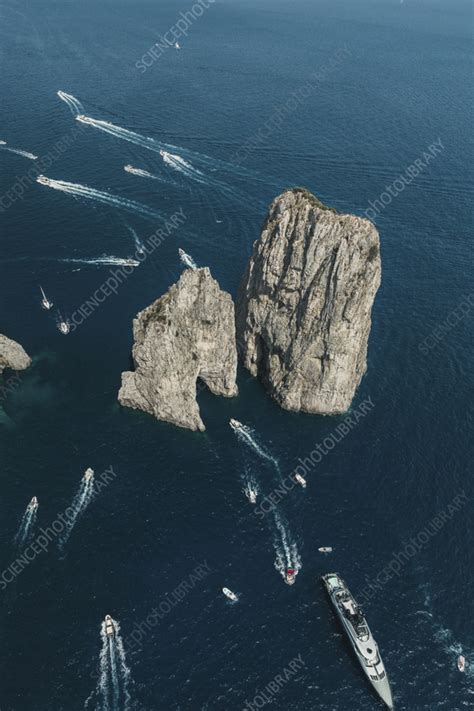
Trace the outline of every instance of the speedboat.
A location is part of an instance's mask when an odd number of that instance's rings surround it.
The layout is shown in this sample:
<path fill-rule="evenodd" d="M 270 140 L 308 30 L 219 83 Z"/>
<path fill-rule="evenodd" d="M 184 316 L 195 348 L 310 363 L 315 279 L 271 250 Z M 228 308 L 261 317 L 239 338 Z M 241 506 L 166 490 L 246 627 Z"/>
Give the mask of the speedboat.
<path fill-rule="evenodd" d="M 75 116 L 76 120 L 77 120 L 84 123 L 92 123 L 92 119 L 82 114 Z"/>
<path fill-rule="evenodd" d="M 58 328 L 61 334 L 66 335 L 70 332 L 70 325 L 68 322 L 61 319 L 58 323 Z"/>
<path fill-rule="evenodd" d="M 332 547 L 323 546 L 318 548 L 318 551 L 322 553 L 330 553 L 334 550 L 333 549 Z"/>
<path fill-rule="evenodd" d="M 234 431 L 239 429 L 243 428 L 243 424 L 240 422 L 232 418 L 231 418 L 229 422 L 230 425 Z"/>
<path fill-rule="evenodd" d="M 457 660 L 457 666 L 459 671 L 461 672 L 465 672 L 466 665 L 466 661 L 464 656 L 460 654 Z"/>
<path fill-rule="evenodd" d="M 135 267 L 140 266 L 140 262 L 139 261 L 132 258 L 126 258 L 125 260 L 124 258 L 124 263 L 126 266 L 130 266 Z"/>
<path fill-rule="evenodd" d="M 94 471 L 91 467 L 87 468 L 83 476 L 84 481 L 89 482 L 94 475 Z"/>
<path fill-rule="evenodd" d="M 295 481 L 299 483 L 303 488 L 306 488 L 307 484 L 306 480 L 299 474 L 295 474 Z"/>
<path fill-rule="evenodd" d="M 33 511 L 37 509 L 38 507 L 38 500 L 36 496 L 34 496 L 28 505 L 28 509 L 29 511 Z"/>
<path fill-rule="evenodd" d="M 124 170 L 127 172 L 131 172 L 132 174 L 134 171 L 134 167 L 129 164 L 128 164 L 124 166 Z"/>
<path fill-rule="evenodd" d="M 369 628 L 361 608 L 356 602 L 342 578 L 336 572 L 321 576 L 337 615 L 361 665 L 363 670 L 374 689 L 389 709 L 393 709 L 393 698 L 387 674 L 376 643 Z"/>
<path fill-rule="evenodd" d="M 41 174 L 37 176 L 36 181 L 41 184 L 43 184 L 49 186 L 51 183 L 51 179 L 50 179 L 45 176 Z"/>
<path fill-rule="evenodd" d="M 251 504 L 256 504 L 257 499 L 258 491 L 255 487 L 249 486 L 244 489 L 245 493 Z"/>
<path fill-rule="evenodd" d="M 115 637 L 115 631 L 116 633 L 114 622 L 110 615 L 106 615 L 104 620 L 105 624 L 105 632 L 107 636 L 112 638 Z"/>
<path fill-rule="evenodd" d="M 235 602 L 236 600 L 237 602 L 238 598 L 236 594 L 228 588 L 223 586 L 222 590 L 223 594 L 229 599 Z"/>
<path fill-rule="evenodd" d="M 292 585 L 295 583 L 296 575 L 296 571 L 292 568 L 288 568 L 286 572 L 285 581 L 288 585 Z"/>
<path fill-rule="evenodd" d="M 49 301 L 42 287 L 40 285 L 40 290 L 42 295 L 42 299 L 41 303 L 43 308 L 47 310 L 50 310 L 53 306 L 53 302 Z"/>
<path fill-rule="evenodd" d="M 197 268 L 195 263 L 191 256 L 192 255 L 187 254 L 183 249 L 179 248 L 178 247 L 178 252 L 181 260 L 184 265 L 192 269 L 196 269 Z"/>

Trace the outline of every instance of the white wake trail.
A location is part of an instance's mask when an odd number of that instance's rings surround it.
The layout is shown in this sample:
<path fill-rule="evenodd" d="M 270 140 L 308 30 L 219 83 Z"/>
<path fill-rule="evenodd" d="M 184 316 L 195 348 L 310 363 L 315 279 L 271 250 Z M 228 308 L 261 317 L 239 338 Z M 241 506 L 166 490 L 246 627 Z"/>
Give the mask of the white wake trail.
<path fill-rule="evenodd" d="M 120 625 L 116 620 L 111 619 L 114 629 L 114 636 L 107 635 L 105 620 L 102 622 L 100 630 L 101 648 L 99 659 L 99 676 L 96 688 L 85 702 L 85 709 L 89 707 L 94 698 L 96 699 L 95 711 L 129 711 L 131 707 L 131 695 L 129 689 L 131 681 L 131 673 L 127 664 L 123 641 L 120 632 Z"/>
<path fill-rule="evenodd" d="M 139 177 L 152 179 L 166 184 L 177 185 L 163 177 L 142 169 L 136 168 L 130 165 L 125 165 L 124 170 L 129 173 L 135 175 Z"/>
<path fill-rule="evenodd" d="M 294 569 L 296 575 L 302 567 L 302 563 L 296 543 L 292 537 L 288 525 L 283 519 L 275 506 L 272 510 L 275 524 L 275 529 L 273 539 L 274 546 L 276 554 L 275 567 L 280 573 L 285 580 L 288 568 Z"/>
<path fill-rule="evenodd" d="M 60 549 L 63 549 L 67 542 L 75 525 L 90 503 L 93 497 L 94 491 L 94 476 L 93 474 L 87 479 L 82 478 L 78 491 L 74 497 L 71 506 L 73 513 L 71 517 L 68 517 L 65 530 L 59 540 L 59 545 Z"/>
<path fill-rule="evenodd" d="M 261 457 L 272 463 L 279 474 L 281 474 L 278 460 L 257 442 L 253 430 L 249 427 L 244 425 L 234 430 L 241 441 L 242 441 Z"/>
<path fill-rule="evenodd" d="M 17 149 L 6 146 L 2 146 L 1 149 L 2 150 L 8 151 L 18 155 L 20 155 L 27 158 L 33 160 L 35 160 L 39 157 L 27 151 L 21 149 Z"/>
<path fill-rule="evenodd" d="M 197 269 L 197 265 L 192 257 L 192 256 L 180 249 L 179 252 L 181 262 L 186 266 L 192 269 Z"/>
<path fill-rule="evenodd" d="M 83 113 L 83 107 L 80 101 L 74 96 L 60 90 L 58 90 L 57 95 L 67 104 L 70 109 L 72 114 L 76 116 Z"/>
<path fill-rule="evenodd" d="M 139 254 L 143 254 L 145 253 L 145 249 L 143 244 L 136 232 L 132 227 L 127 224 L 127 228 L 131 234 L 134 240 L 134 242 L 136 249 Z"/>
<path fill-rule="evenodd" d="M 88 258 L 69 258 L 57 259 L 57 261 L 64 263 L 70 263 L 91 265 L 100 266 L 133 266 L 135 267 L 140 265 L 140 261 L 129 258 L 120 258 L 112 255 L 108 256 L 86 259 Z"/>
<path fill-rule="evenodd" d="M 95 119 L 89 116 L 79 115 L 75 120 L 85 123 L 116 137 L 130 142 L 156 152 L 164 151 L 172 153 L 176 151 L 190 160 L 212 169 L 220 168 L 224 171 L 248 177 L 255 177 L 254 172 L 228 162 L 215 159 L 203 154 L 147 137 L 111 123 L 107 121 Z"/>
<path fill-rule="evenodd" d="M 112 194 L 94 189 L 84 185 L 50 179 L 40 175 L 37 178 L 37 182 L 62 192 L 89 199 L 113 206 L 130 212 L 137 213 L 145 217 L 162 220 L 164 219 L 160 213 L 144 205 L 128 199 L 119 197 Z"/>
<path fill-rule="evenodd" d="M 27 543 L 33 537 L 37 514 L 37 506 L 32 507 L 30 503 L 23 516 L 17 533 L 14 540 L 16 546 L 21 547 Z"/>

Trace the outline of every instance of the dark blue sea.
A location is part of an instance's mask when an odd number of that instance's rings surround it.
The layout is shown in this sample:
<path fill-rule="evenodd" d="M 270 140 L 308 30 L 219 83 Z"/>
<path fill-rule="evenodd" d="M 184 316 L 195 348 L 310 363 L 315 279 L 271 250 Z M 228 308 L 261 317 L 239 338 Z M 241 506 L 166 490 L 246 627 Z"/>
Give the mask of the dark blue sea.
<path fill-rule="evenodd" d="M 1 3 L 1 180 L 0 331 L 23 344 L 34 364 L 3 391 L 0 414 L 0 711 L 251 711 L 260 708 L 289 711 L 360 711 L 382 709 L 342 635 L 319 578 L 337 570 L 361 601 L 388 670 L 397 711 L 461 711 L 474 708 L 473 396 L 472 101 L 472 5 L 464 0 L 223 0 L 200 4 L 186 31 L 164 47 L 171 28 L 194 7 L 191 0 L 6 0 Z M 367 371 L 353 403 L 350 430 L 334 444 L 334 431 L 347 420 L 282 411 L 243 368 L 238 372 L 239 397 L 220 399 L 203 389 L 198 396 L 206 433 L 182 430 L 117 404 L 121 372 L 131 368 L 132 319 L 180 277 L 179 246 L 234 296 L 271 199 L 292 186 L 305 186 L 338 211 L 363 215 L 372 201 L 381 240 L 383 277 L 374 307 Z M 58 332 L 56 307 L 70 321 L 118 267 L 95 263 L 98 258 L 128 258 L 180 209 L 186 217 L 123 282 L 66 336 Z M 262 497 L 272 492 L 320 444 L 325 453 L 304 471 L 309 485 L 280 496 L 275 510 L 259 517 L 242 490 L 253 477 Z M 107 468 L 115 474 L 83 508 L 65 544 L 47 530 L 72 503 L 86 467 L 94 468 L 96 487 Z M 30 546 L 46 529 L 47 547 L 20 564 L 14 538 L 31 497 L 40 500 Z M 286 586 L 274 563 L 289 552 L 299 568 L 295 586 Z M 231 416 L 247 424 L 259 449 L 230 430 Z M 100 625 L 108 613 L 116 622 L 117 637 L 110 644 Z M 75 185 L 56 190 L 35 181 L 38 173 Z M 49 312 L 41 309 L 39 284 L 56 306 Z M 221 593 L 223 585 L 237 592 L 240 601 L 232 605 Z M 466 673 L 456 670 L 459 653 L 467 657 Z M 362 418 L 356 414 L 367 397 L 373 404 Z M 36 161 L 7 149 L 11 147 L 40 156 Z M 77 113 L 108 124 L 80 123 Z M 155 177 L 124 172 L 126 164 Z M 318 553 L 319 546 L 333 546 L 331 555 Z M 77 99 L 60 100 L 58 89 Z M 427 160 L 430 145 L 441 149 Z"/>

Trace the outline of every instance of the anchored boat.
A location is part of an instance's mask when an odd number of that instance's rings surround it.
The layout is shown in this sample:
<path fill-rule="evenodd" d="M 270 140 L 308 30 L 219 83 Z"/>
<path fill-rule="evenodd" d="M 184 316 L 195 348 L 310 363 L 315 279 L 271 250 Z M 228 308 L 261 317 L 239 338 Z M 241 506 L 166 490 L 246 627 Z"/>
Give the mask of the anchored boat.
<path fill-rule="evenodd" d="M 389 708 L 393 710 L 393 699 L 387 674 L 376 643 L 361 609 L 356 602 L 342 578 L 336 573 L 331 573 L 321 577 L 345 632 L 369 681 L 379 696 Z"/>

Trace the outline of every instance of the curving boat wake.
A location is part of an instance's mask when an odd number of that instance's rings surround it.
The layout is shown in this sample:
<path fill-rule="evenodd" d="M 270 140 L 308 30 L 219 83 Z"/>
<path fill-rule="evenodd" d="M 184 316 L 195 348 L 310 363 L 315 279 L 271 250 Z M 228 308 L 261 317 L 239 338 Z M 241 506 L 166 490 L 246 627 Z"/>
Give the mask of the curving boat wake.
<path fill-rule="evenodd" d="M 12 148 L 8 146 L 4 145 L 2 147 L 1 145 L 1 150 L 9 151 L 9 152 L 22 156 L 31 160 L 37 160 L 38 156 L 35 155 L 27 151 L 20 149 Z"/>
<path fill-rule="evenodd" d="M 280 466 L 278 460 L 257 441 L 254 430 L 247 426 L 240 423 L 238 427 L 232 427 L 238 438 L 260 457 L 270 462 L 275 468 L 277 472 L 281 475 Z"/>
<path fill-rule="evenodd" d="M 140 203 L 105 192 L 94 189 L 84 185 L 51 179 L 39 174 L 36 180 L 41 184 L 66 193 L 92 200 L 106 204 L 153 219 L 164 220 L 162 214 Z"/>
<path fill-rule="evenodd" d="M 59 540 L 59 547 L 61 551 L 68 541 L 73 529 L 77 522 L 93 499 L 94 493 L 94 473 L 92 469 L 87 469 L 81 481 L 78 491 L 74 497 L 71 505 L 72 513 L 67 519 L 66 527 Z"/>
<path fill-rule="evenodd" d="M 153 179 L 166 184 L 170 184 L 170 181 L 163 177 L 142 169 L 136 168 L 130 165 L 125 165 L 124 170 L 129 173 L 143 178 Z"/>
<path fill-rule="evenodd" d="M 82 114 L 84 109 L 80 101 L 74 96 L 60 90 L 58 90 L 57 95 L 67 104 L 70 109 L 72 114 L 75 116 Z"/>
<path fill-rule="evenodd" d="M 101 648 L 99 659 L 98 680 L 96 688 L 85 702 L 85 709 L 95 709 L 95 711 L 129 711 L 131 707 L 131 695 L 129 689 L 131 678 L 131 673 L 127 664 L 123 640 L 120 633 L 120 623 L 107 615 L 100 628 Z"/>
<path fill-rule="evenodd" d="M 118 138 L 135 144 L 159 153 L 162 151 L 173 153 L 177 151 L 188 159 L 212 170 L 219 168 L 224 171 L 245 177 L 255 177 L 255 173 L 234 164 L 212 158 L 204 154 L 189 150 L 182 147 L 178 147 L 149 137 L 144 136 L 138 133 L 113 124 L 107 121 L 95 119 L 84 114 L 76 115 L 76 120 L 94 127 Z"/>
<path fill-rule="evenodd" d="M 126 226 L 133 238 L 135 246 L 137 253 L 141 254 L 145 254 L 145 248 L 137 233 L 134 228 L 133 228 L 127 224 L 126 225 Z"/>
<path fill-rule="evenodd" d="M 28 505 L 23 516 L 17 533 L 14 540 L 16 546 L 22 547 L 32 539 L 37 516 L 38 502 L 35 496 Z"/>
<path fill-rule="evenodd" d="M 86 258 L 68 258 L 58 259 L 57 261 L 64 263 L 69 263 L 90 265 L 99 266 L 131 266 L 136 267 L 140 265 L 140 261 L 130 258 L 121 258 L 110 255 L 101 257 L 88 259 Z"/>
<path fill-rule="evenodd" d="M 286 583 L 288 580 L 288 570 L 293 570 L 293 579 L 297 575 L 302 566 L 302 562 L 298 550 L 296 542 L 292 537 L 291 532 L 287 523 L 275 506 L 272 510 L 275 527 L 273 534 L 273 543 L 276 555 L 274 564 L 276 569 L 282 576 Z"/>

